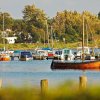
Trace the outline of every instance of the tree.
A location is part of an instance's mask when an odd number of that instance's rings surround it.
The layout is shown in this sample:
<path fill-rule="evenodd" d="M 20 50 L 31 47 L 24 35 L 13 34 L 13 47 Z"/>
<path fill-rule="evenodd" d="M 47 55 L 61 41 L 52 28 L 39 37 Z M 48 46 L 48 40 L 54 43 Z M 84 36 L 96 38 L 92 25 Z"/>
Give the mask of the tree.
<path fill-rule="evenodd" d="M 100 11 L 98 14 L 98 19 L 100 19 Z"/>
<path fill-rule="evenodd" d="M 53 27 L 55 28 L 54 33 L 58 34 L 58 36 L 59 40 L 63 41 L 63 38 L 66 38 L 66 41 L 69 42 L 73 40 L 74 43 L 74 40 L 78 40 L 78 36 L 80 35 L 78 35 L 80 32 L 80 25 L 82 25 L 78 23 L 81 23 L 79 19 L 80 19 L 79 16 L 80 18 L 80 14 L 76 12 L 71 12 L 70 10 L 70 12 L 66 10 L 65 10 L 62 12 L 57 13 L 56 17 L 54 18 Z"/>
<path fill-rule="evenodd" d="M 16 32 L 26 31 L 26 23 L 21 19 L 14 19 L 13 22 L 12 30 Z"/>
<path fill-rule="evenodd" d="M 4 17 L 4 27 L 5 31 L 7 29 L 12 29 L 13 21 L 13 20 L 9 13 L 3 12 L 5 13 L 1 13 L 0 16 L 0 23 L 1 21 L 0 25 L 0 29 L 2 32 L 3 28 L 3 15 Z"/>
<path fill-rule="evenodd" d="M 40 36 L 42 39 L 44 38 L 42 33 L 41 33 L 41 29 L 44 34 L 45 32 L 46 20 L 46 18 L 47 20 L 46 15 L 43 11 L 44 10 L 41 10 L 35 7 L 35 5 L 29 5 L 25 6 L 25 7 L 23 11 L 24 16 L 23 17 L 24 20 L 27 25 L 27 29 L 26 29 L 28 33 L 31 33 L 32 34 L 32 38 L 35 43 L 38 39 L 39 41 Z M 39 34 L 40 32 L 41 34 Z"/>
<path fill-rule="evenodd" d="M 0 16 L 0 41 L 2 44 L 2 36 L 5 34 L 2 34 L 4 30 L 6 33 L 5 35 L 7 36 L 12 33 L 12 30 L 13 20 L 9 13 L 6 12 L 2 13 L 1 11 Z"/>

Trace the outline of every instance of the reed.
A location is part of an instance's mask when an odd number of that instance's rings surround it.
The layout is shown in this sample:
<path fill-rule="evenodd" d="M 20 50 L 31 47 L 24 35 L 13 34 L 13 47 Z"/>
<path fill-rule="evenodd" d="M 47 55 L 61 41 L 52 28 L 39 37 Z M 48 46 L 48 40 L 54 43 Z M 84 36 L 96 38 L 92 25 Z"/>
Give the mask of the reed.
<path fill-rule="evenodd" d="M 8 87 L 0 89 L 0 100 L 100 100 L 100 86 L 96 85 L 94 86 L 90 86 L 84 90 L 80 90 L 78 84 L 71 81 L 68 81 L 62 84 L 62 85 L 51 88 L 48 89 L 48 91 L 45 96 L 41 95 L 41 90 L 40 88 L 26 87 L 19 87 L 21 88 L 15 87 Z"/>

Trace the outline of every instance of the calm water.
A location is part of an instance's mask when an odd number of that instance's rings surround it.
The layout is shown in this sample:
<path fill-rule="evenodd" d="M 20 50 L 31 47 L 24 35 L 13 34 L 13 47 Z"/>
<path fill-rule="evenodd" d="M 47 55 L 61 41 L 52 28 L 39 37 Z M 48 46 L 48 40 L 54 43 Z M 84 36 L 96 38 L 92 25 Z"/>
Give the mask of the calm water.
<path fill-rule="evenodd" d="M 44 79 L 48 79 L 49 83 L 49 86 L 53 86 L 58 85 L 68 80 L 71 80 L 77 82 L 79 81 L 79 76 L 82 75 L 82 71 L 76 70 L 59 70 L 53 71 L 50 69 L 51 61 L 53 60 L 44 60 L 38 61 L 40 60 L 25 61 L 27 62 L 23 61 L 19 61 L 15 60 L 17 61 L 4 62 L 0 62 L 0 78 L 3 79 L 3 87 L 11 85 L 12 86 L 20 86 L 24 85 L 35 86 L 40 86 L 40 80 Z M 100 81 L 100 72 L 98 71 L 86 71 L 85 73 L 88 78 L 88 83 L 92 83 L 93 84 L 98 83 L 99 85 Z"/>

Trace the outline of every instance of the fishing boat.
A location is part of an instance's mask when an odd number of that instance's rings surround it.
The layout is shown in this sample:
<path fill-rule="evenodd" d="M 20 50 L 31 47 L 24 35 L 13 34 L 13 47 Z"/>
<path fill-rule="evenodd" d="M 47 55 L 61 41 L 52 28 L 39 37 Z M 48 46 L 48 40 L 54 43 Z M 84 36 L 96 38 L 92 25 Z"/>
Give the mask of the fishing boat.
<path fill-rule="evenodd" d="M 30 51 L 21 51 L 20 54 L 19 60 L 21 61 L 25 61 L 32 60 L 33 59 L 32 55 Z"/>
<path fill-rule="evenodd" d="M 65 49 L 60 49 L 55 51 L 54 59 L 57 60 L 74 60 L 75 57 L 74 54 L 73 54 L 71 49 L 63 48 Z"/>
<path fill-rule="evenodd" d="M 93 70 L 97 69 L 100 70 L 100 60 L 95 60 L 89 61 L 91 60 L 86 60 L 82 62 L 81 60 L 73 61 L 62 61 L 54 60 L 56 61 L 52 61 L 51 65 L 51 69 L 72 69 L 85 70 Z"/>
<path fill-rule="evenodd" d="M 84 15 L 83 18 L 83 28 L 82 41 L 82 59 L 80 60 L 67 61 L 65 60 L 66 61 L 57 60 L 53 60 L 51 64 L 51 69 L 72 69 L 85 70 L 94 70 L 95 69 L 100 70 L 100 60 L 99 59 L 97 60 L 85 60 L 84 47 Z"/>

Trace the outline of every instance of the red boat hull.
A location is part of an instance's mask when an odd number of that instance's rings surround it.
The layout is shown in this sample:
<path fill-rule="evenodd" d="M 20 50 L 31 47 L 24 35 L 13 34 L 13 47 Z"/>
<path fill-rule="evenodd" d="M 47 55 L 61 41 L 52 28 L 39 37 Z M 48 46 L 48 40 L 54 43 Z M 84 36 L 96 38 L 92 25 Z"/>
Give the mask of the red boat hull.
<path fill-rule="evenodd" d="M 51 68 L 52 69 L 73 69 L 86 70 L 94 70 L 95 69 L 100 70 L 100 61 L 94 61 L 80 62 L 68 62 L 56 61 L 52 61 Z"/>

